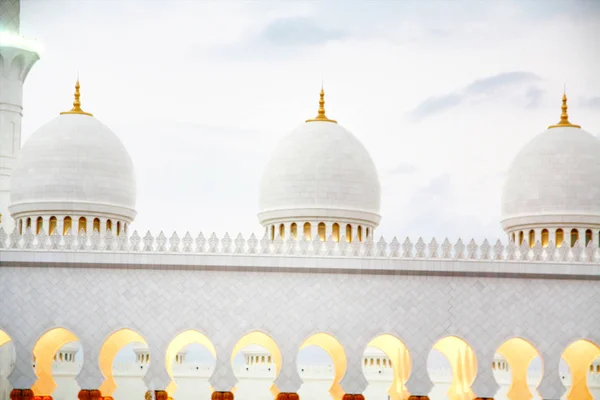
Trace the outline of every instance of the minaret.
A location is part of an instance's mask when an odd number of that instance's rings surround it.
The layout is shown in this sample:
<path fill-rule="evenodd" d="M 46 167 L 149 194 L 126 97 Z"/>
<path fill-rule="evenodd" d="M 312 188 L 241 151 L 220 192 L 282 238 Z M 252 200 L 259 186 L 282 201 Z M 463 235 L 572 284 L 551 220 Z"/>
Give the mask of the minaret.
<path fill-rule="evenodd" d="M 21 130 L 23 85 L 30 70 L 39 58 L 36 41 L 25 39 L 19 35 L 20 16 L 20 0 L 0 0 L 0 212 L 1 216 L 0 225 L 9 235 L 14 227 L 14 223 L 8 211 L 10 192 L 10 179 L 21 148 Z"/>

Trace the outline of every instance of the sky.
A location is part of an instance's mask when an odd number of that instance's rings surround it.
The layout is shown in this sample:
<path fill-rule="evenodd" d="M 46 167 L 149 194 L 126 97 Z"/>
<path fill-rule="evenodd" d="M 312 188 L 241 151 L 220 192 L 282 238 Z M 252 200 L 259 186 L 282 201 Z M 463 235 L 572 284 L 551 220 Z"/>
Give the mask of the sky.
<path fill-rule="evenodd" d="M 382 188 L 381 221 L 376 237 L 456 239 L 505 238 L 500 227 L 500 199 L 505 173 L 519 149 L 536 135 L 559 120 L 561 96 L 566 83 L 571 121 L 596 135 L 600 134 L 600 51 L 600 2 L 591 1 L 310 1 L 245 1 L 21 0 L 21 35 L 38 40 L 44 48 L 40 61 L 32 68 L 24 89 L 23 139 L 61 112 L 71 108 L 74 82 L 80 74 L 83 107 L 115 132 L 127 147 L 136 168 L 138 214 L 132 229 L 169 235 L 176 229 L 181 238 L 186 231 L 236 235 L 263 232 L 257 219 L 260 176 L 272 152 L 285 135 L 316 113 L 321 82 L 325 85 L 327 114 L 356 135 L 368 149 L 377 167 Z"/>

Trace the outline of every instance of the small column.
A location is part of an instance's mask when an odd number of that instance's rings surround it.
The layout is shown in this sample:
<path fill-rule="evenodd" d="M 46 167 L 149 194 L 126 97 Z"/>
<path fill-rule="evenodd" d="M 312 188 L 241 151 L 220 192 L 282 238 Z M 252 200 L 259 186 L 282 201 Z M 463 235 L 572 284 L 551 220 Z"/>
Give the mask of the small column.
<path fill-rule="evenodd" d="M 99 400 L 112 399 L 112 397 L 102 397 L 101 393 L 99 390 L 93 389 L 82 389 L 78 394 L 78 399 L 81 400 Z"/>
<path fill-rule="evenodd" d="M 276 400 L 299 400 L 299 396 L 297 393 L 289 392 L 281 392 L 277 395 Z"/>
<path fill-rule="evenodd" d="M 333 222 L 326 222 L 325 224 L 326 228 L 325 235 L 325 241 L 328 240 L 329 237 L 333 235 Z"/>
<path fill-rule="evenodd" d="M 211 400 L 234 400 L 234 396 L 232 392 L 226 391 L 228 392 L 214 391 L 211 396 Z M 158 398 L 155 400 L 159 400 Z"/>

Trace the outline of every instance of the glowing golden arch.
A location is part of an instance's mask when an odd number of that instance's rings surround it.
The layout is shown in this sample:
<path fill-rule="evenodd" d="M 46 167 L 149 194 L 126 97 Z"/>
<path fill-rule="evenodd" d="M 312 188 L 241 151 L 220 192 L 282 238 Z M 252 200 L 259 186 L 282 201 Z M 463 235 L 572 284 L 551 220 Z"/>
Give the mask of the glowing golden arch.
<path fill-rule="evenodd" d="M 0 330 L 0 346 L 2 346 L 7 343 L 11 341 L 11 340 L 10 336 L 6 333 L 4 331 Z"/>
<path fill-rule="evenodd" d="M 176 355 L 185 347 L 193 343 L 197 343 L 207 348 L 216 359 L 216 351 L 212 343 L 207 336 L 196 330 L 186 330 L 175 337 L 168 346 L 165 357 L 166 369 L 171 379 L 171 381 L 166 389 L 170 397 L 173 397 L 177 389 L 177 385 L 173 377 L 173 363 Z"/>
<path fill-rule="evenodd" d="M 142 343 L 147 345 L 147 343 L 141 335 L 130 329 L 124 328 L 113 333 L 108 337 L 100 349 L 99 358 L 99 367 L 105 379 L 99 389 L 103 396 L 112 396 L 117 386 L 113 376 L 112 368 L 114 360 L 118 352 L 124 347 L 129 344 L 137 342 Z"/>
<path fill-rule="evenodd" d="M 498 348 L 497 353 L 501 355 L 507 362 L 511 370 L 512 382 L 507 394 L 507 398 L 522 399 L 532 399 L 533 395 L 530 390 L 527 381 L 527 375 L 528 367 L 535 357 L 539 357 L 539 353 L 531 343 L 518 337 L 510 339 L 505 342 Z"/>
<path fill-rule="evenodd" d="M 403 342 L 395 336 L 388 334 L 383 334 L 373 339 L 366 347 L 375 347 L 383 351 L 392 363 L 393 369 L 393 380 L 388 392 L 391 400 L 403 400 L 409 398 L 409 393 L 406 386 L 406 383 L 410 375 L 412 363 L 407 349 Z"/>
<path fill-rule="evenodd" d="M 257 345 L 266 349 L 270 354 L 275 365 L 275 378 L 277 377 L 281 369 L 282 356 L 279 348 L 276 342 L 268 335 L 259 331 L 253 331 L 243 336 L 236 344 L 232 352 L 231 359 L 232 365 L 236 355 L 244 348 L 250 345 Z M 277 386 L 273 383 L 270 390 L 275 398 L 279 393 Z"/>
<path fill-rule="evenodd" d="M 325 350 L 329 355 L 333 362 L 335 375 L 334 378 L 333 383 L 329 391 L 333 398 L 333 400 L 341 400 L 345 394 L 340 384 L 340 382 L 346 371 L 347 365 L 347 361 L 343 347 L 337 339 L 330 335 L 325 333 L 318 333 L 311 336 L 301 345 L 300 350 L 305 347 L 313 345 L 318 346 Z"/>
<path fill-rule="evenodd" d="M 33 355 L 35 359 L 35 373 L 38 378 L 31 388 L 35 396 L 49 396 L 53 393 L 57 386 L 53 378 L 52 367 L 55 355 L 65 344 L 78 341 L 78 338 L 70 331 L 64 328 L 55 328 L 48 331 L 41 336 L 36 343 L 33 349 Z"/>
<path fill-rule="evenodd" d="M 472 349 L 465 340 L 454 336 L 449 336 L 440 340 L 434 345 L 434 349 L 439 351 L 446 356 L 451 366 L 452 374 L 452 381 L 449 389 L 447 393 L 449 400 L 461 400 L 465 398 L 474 398 L 475 395 L 471 388 L 471 386 L 475 379 L 477 371 L 477 363 L 475 355 Z"/>
<path fill-rule="evenodd" d="M 592 400 L 593 396 L 589 391 L 587 382 L 588 368 L 596 358 L 600 357 L 600 346 L 586 340 L 578 340 L 567 347 L 567 349 L 563 352 L 562 357 L 568 365 L 571 373 L 571 380 L 572 384 L 566 396 L 568 400 Z"/>

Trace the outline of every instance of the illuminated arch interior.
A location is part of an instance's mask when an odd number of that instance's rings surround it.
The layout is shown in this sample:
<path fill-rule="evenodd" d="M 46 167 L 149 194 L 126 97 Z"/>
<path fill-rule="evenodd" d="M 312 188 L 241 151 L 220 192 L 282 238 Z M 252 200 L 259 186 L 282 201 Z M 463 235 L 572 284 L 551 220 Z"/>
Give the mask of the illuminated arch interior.
<path fill-rule="evenodd" d="M 49 396 L 53 393 L 57 386 L 53 378 L 52 367 L 55 354 L 65 345 L 72 342 L 77 342 L 78 338 L 74 334 L 68 330 L 63 328 L 56 328 L 47 332 L 40 337 L 33 348 L 33 355 L 36 362 L 35 373 L 38 378 L 31 388 L 35 395 L 44 396 Z"/>
<path fill-rule="evenodd" d="M 325 333 L 318 333 L 308 338 L 301 346 L 300 350 L 308 346 L 319 346 L 327 352 L 332 360 L 335 373 L 333 383 L 329 391 L 333 399 L 334 400 L 341 400 L 345 394 L 340 384 L 340 382 L 345 373 L 347 366 L 347 361 L 344 350 L 342 346 L 337 339 L 330 335 Z"/>
<path fill-rule="evenodd" d="M 375 347 L 383 351 L 391 362 L 393 367 L 393 381 L 388 392 L 390 400 L 403 400 L 409 398 L 409 393 L 406 387 L 406 383 L 409 377 L 411 369 L 411 361 L 410 356 L 406 347 L 402 341 L 394 336 L 388 334 L 384 334 L 373 339 L 366 347 Z"/>
<path fill-rule="evenodd" d="M 268 335 L 259 331 L 254 331 L 243 336 L 236 344 L 232 352 L 231 359 L 232 364 L 233 364 L 235 357 L 241 350 L 250 345 L 257 345 L 266 349 L 273 358 L 273 362 L 275 366 L 275 378 L 277 377 L 281 369 L 282 356 L 279 348 L 276 342 Z M 274 382 L 270 389 L 270 390 L 274 397 L 280 392 Z"/>
<path fill-rule="evenodd" d="M 596 358 L 600 357 L 600 347 L 589 341 L 585 340 L 578 340 L 567 347 L 562 356 L 569 368 L 571 375 L 571 386 L 566 396 L 567 400 L 592 400 L 593 397 L 588 388 L 587 379 L 589 367 Z"/>
<path fill-rule="evenodd" d="M 110 335 L 104 343 L 99 354 L 99 363 L 100 369 L 105 379 L 99 389 L 103 396 L 112 396 L 117 386 L 113 376 L 112 368 L 114 360 L 118 352 L 124 347 L 129 344 L 138 342 L 139 343 L 147 344 L 144 338 L 135 331 L 128 329 L 121 329 Z"/>
<path fill-rule="evenodd" d="M 449 336 L 438 341 L 433 348 L 443 354 L 449 361 L 452 373 L 452 381 L 448 390 L 447 395 L 449 400 L 462 400 L 466 398 L 473 398 L 476 396 L 470 387 L 475 379 L 477 372 L 477 361 L 473 350 L 464 340 L 454 336 Z"/>
<path fill-rule="evenodd" d="M 512 379 L 511 385 L 507 393 L 507 397 L 518 399 L 531 399 L 533 395 L 528 387 L 527 374 L 529 366 L 534 359 L 540 355 L 532 344 L 521 338 L 513 338 L 503 343 L 496 352 L 505 359 L 510 368 Z"/>
<path fill-rule="evenodd" d="M 216 351 L 212 343 L 207 336 L 196 330 L 188 330 L 181 333 L 174 338 L 169 345 L 166 351 L 166 368 L 171 380 L 166 389 L 170 397 L 173 397 L 177 389 L 177 385 L 173 378 L 173 361 L 176 355 L 187 346 L 191 344 L 196 343 L 201 345 L 208 349 L 216 360 Z"/>

